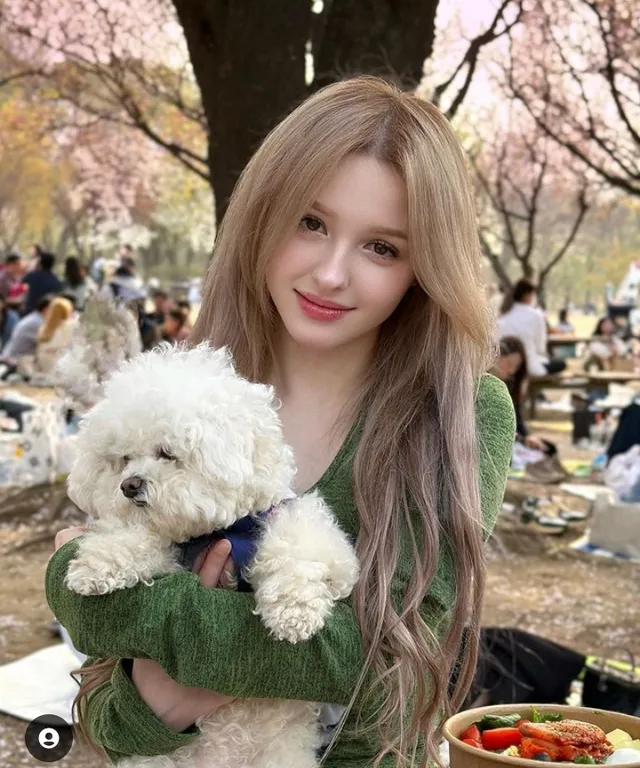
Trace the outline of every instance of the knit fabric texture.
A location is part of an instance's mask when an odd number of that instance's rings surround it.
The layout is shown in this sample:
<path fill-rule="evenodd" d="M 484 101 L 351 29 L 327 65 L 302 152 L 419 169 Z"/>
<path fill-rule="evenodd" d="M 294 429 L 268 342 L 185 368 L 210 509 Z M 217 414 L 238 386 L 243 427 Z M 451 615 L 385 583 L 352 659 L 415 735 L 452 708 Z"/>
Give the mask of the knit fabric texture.
<path fill-rule="evenodd" d="M 291 644 L 273 639 L 254 612 L 253 594 L 201 587 L 197 574 L 182 572 L 160 577 L 150 586 L 141 585 L 102 596 L 78 596 L 64 585 L 68 564 L 75 557 L 77 542 L 69 541 L 50 558 L 46 575 L 46 596 L 53 613 L 66 628 L 76 648 L 90 657 L 120 659 L 110 681 L 92 693 L 88 713 L 90 728 L 115 765 L 124 756 L 166 754 L 198 737 L 196 725 L 178 734 L 164 725 L 138 695 L 129 675 L 131 658 L 149 658 L 158 661 L 171 677 L 184 686 L 205 688 L 227 695 L 250 698 L 278 698 L 346 705 L 350 700 L 365 660 L 356 618 L 348 601 L 337 603 L 322 630 L 306 643 Z M 486 536 L 492 531 L 502 502 L 515 432 L 515 420 L 511 399 L 503 383 L 488 374 L 479 381 L 476 399 L 476 425 L 481 502 Z M 355 539 L 359 529 L 352 485 L 353 460 L 359 438 L 359 429 L 352 429 L 335 459 L 316 486 L 333 510 L 342 528 Z M 455 583 L 451 556 L 443 545 L 436 575 L 423 604 L 423 615 L 437 635 L 446 629 L 449 611 L 455 599 Z M 361 737 L 341 736 L 327 757 L 327 768 L 372 766 L 377 750 L 374 737 Z M 394 600 L 404 592 L 412 573 L 413 564 L 409 542 L 401 542 L 399 563 L 392 587 Z M 393 758 L 383 763 L 384 767 L 393 765 Z M 354 724 L 348 720 L 345 732 Z"/>

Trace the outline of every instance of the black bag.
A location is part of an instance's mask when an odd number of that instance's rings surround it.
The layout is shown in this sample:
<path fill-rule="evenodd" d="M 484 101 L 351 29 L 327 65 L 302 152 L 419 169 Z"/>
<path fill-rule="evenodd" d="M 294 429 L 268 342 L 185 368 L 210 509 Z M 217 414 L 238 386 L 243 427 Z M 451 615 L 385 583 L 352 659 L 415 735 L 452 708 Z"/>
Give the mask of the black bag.
<path fill-rule="evenodd" d="M 521 703 L 539 703 L 562 704 L 568 695 L 572 681 L 578 677 L 585 664 L 585 657 L 576 651 L 549 640 L 516 628 L 485 627 L 481 629 L 480 657 L 473 684 L 462 709 L 478 705 L 473 703 L 482 695 L 482 705 Z"/>
<path fill-rule="evenodd" d="M 634 654 L 626 649 L 622 649 L 629 659 L 629 663 L 619 663 L 612 660 L 599 657 L 588 657 L 585 665 L 583 697 L 583 706 L 603 709 L 636 716 L 640 715 L 640 667 L 637 666 Z"/>

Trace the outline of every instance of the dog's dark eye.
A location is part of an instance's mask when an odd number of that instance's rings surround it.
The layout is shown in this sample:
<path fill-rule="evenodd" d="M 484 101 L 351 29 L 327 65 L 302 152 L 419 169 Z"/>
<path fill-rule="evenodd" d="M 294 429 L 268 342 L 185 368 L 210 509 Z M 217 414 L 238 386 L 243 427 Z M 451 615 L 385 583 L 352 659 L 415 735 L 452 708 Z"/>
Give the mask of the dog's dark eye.
<path fill-rule="evenodd" d="M 177 458 L 172 454 L 165 448 L 159 448 L 157 454 L 158 458 L 164 460 L 173 461 Z"/>
<path fill-rule="evenodd" d="M 125 466 L 129 463 L 131 459 L 130 458 L 128 455 L 126 455 L 122 457 L 122 462 L 124 465 Z"/>

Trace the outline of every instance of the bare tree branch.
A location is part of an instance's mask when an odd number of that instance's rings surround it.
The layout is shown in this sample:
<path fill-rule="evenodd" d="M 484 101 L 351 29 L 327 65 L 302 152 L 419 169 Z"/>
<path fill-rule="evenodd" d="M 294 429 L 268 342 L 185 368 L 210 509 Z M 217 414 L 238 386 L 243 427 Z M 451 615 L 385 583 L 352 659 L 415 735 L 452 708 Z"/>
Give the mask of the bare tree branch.
<path fill-rule="evenodd" d="M 436 106 L 440 104 L 443 96 L 452 85 L 460 73 L 466 68 L 465 78 L 457 93 L 445 113 L 450 120 L 454 117 L 467 94 L 475 74 L 481 52 L 488 45 L 503 36 L 508 35 L 520 21 L 523 11 L 523 5 L 522 0 L 503 0 L 496 13 L 488 29 L 471 40 L 464 56 L 449 78 L 436 86 L 430 99 Z M 504 14 L 511 8 L 516 9 L 516 13 L 512 21 L 507 21 Z"/>

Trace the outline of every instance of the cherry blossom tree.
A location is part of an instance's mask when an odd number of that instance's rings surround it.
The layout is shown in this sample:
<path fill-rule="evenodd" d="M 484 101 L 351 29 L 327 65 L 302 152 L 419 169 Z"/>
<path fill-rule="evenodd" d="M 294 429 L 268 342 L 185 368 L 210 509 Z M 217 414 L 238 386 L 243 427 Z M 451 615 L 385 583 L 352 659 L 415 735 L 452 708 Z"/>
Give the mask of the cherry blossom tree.
<path fill-rule="evenodd" d="M 535 278 L 541 293 L 551 272 L 569 252 L 584 221 L 596 192 L 587 175 L 568 162 L 551 138 L 544 133 L 530 116 L 516 106 L 509 109 L 508 118 L 497 121 L 487 116 L 480 123 L 479 136 L 469 154 L 475 175 L 480 211 L 480 237 L 483 250 L 501 284 L 508 289 L 512 283 L 512 277 Z"/>
<path fill-rule="evenodd" d="M 608 185 L 628 195 L 640 196 L 640 4 L 635 0 L 527 0 L 526 12 L 517 35 L 513 36 L 511 54 L 506 78 L 507 94 L 522 104 L 544 134 L 556 143 L 585 168 L 598 175 Z"/>
<path fill-rule="evenodd" d="M 63 123 L 109 122 L 134 129 L 214 187 L 217 214 L 220 219 L 237 177 L 260 140 L 282 116 L 314 90 L 344 75 L 367 73 L 390 76 L 408 86 L 417 86 L 422 79 L 425 61 L 432 55 L 439 0 L 279 0 L 267 4 L 248 0 L 136 0 L 3 0 L 0 40 L 10 38 L 9 53 L 21 67 L 36 66 L 42 87 L 39 93 L 68 106 Z M 518 19 L 509 9 L 520 7 L 520 0 L 502 0 L 486 30 L 468 41 L 451 73 L 434 84 L 434 98 L 447 103 L 447 113 L 452 117 L 470 89 L 481 49 L 509 32 Z"/>

